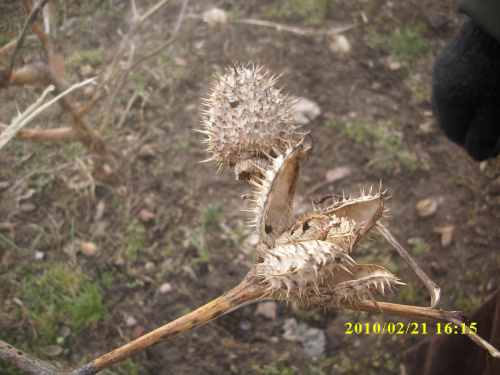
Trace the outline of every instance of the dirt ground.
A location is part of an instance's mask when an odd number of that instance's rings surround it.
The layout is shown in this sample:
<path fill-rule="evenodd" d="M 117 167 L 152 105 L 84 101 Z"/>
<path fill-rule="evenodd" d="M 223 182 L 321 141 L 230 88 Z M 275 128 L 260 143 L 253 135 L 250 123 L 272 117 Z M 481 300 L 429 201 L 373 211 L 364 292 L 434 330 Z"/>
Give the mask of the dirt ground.
<path fill-rule="evenodd" d="M 303 128 L 311 131 L 316 143 L 310 158 L 303 163 L 297 199 L 297 214 L 311 209 L 311 199 L 330 193 L 359 195 L 360 189 L 383 184 L 389 196 L 385 225 L 443 290 L 442 308 L 470 312 L 498 288 L 500 266 L 498 220 L 500 213 L 500 163 L 495 159 L 479 165 L 441 134 L 431 114 L 430 85 L 433 60 L 441 47 L 454 35 L 465 18 L 456 12 L 455 1 L 344 1 L 189 1 L 186 13 L 197 16 L 214 6 L 226 10 L 230 19 L 260 19 L 303 28 L 326 29 L 353 23 L 357 26 L 343 33 L 352 47 L 346 55 L 337 55 L 330 49 L 331 37 L 300 35 L 261 26 L 232 23 L 216 31 L 196 17 L 185 18 L 172 45 L 133 71 L 117 103 L 106 141 L 121 164 L 118 173 L 108 181 L 93 180 L 88 169 L 89 156 L 80 144 L 35 144 L 14 139 L 0 153 L 0 338 L 64 367 L 78 366 L 129 341 L 136 334 L 154 329 L 217 297 L 243 280 L 253 261 L 254 251 L 241 196 L 251 192 L 248 184 L 235 180 L 231 170 L 218 171 L 214 165 L 197 163 L 207 158 L 199 132 L 203 97 L 208 97 L 213 73 L 222 73 L 230 60 L 256 61 L 280 75 L 286 92 L 318 103 L 322 113 Z M 396 317 L 336 310 L 322 311 L 278 304 L 274 320 L 255 313 L 257 306 L 247 306 L 168 343 L 158 345 L 106 371 L 112 374 L 399 374 L 402 351 L 435 333 L 429 328 L 429 335 L 346 334 L 346 323 L 409 322 Z M 79 1 L 56 9 L 67 17 L 60 38 L 68 79 L 75 83 L 85 76 L 102 74 L 111 59 L 131 16 L 130 2 L 112 0 L 96 2 Z M 79 328 L 58 315 L 54 321 L 56 335 L 44 331 L 43 314 L 50 304 L 33 290 L 54 266 L 82 276 L 88 285 L 98 285 L 105 312 L 102 317 Z M 430 302 L 426 291 L 383 237 L 375 233 L 355 250 L 353 257 L 359 262 L 385 266 L 408 284 L 383 300 L 425 306 Z M 169 38 L 179 13 L 180 1 L 170 1 L 148 20 L 133 41 L 141 53 Z M 292 318 L 324 332 L 327 344 L 321 358 L 311 359 L 300 343 L 283 339 L 285 320 Z M 1 90 L 0 122 L 7 123 L 41 94 L 41 88 L 27 87 Z M 0 6 L 6 10 L 1 16 L 3 44 L 15 36 L 24 16 L 17 2 L 4 0 Z M 60 110 L 55 106 L 29 127 L 68 126 Z M 38 58 L 37 40 L 29 38 L 18 62 Z M 436 211 L 426 218 L 418 215 L 417 204 L 426 198 L 438 203 Z M 445 247 L 435 229 L 453 226 L 451 242 Z M 350 173 L 341 180 L 329 182 L 326 175 L 341 166 Z M 106 110 L 105 105 L 95 107 L 89 117 L 97 128 Z M 50 356 L 46 348 L 52 345 L 65 349 L 59 356 Z M 98 246 L 94 255 L 81 250 L 82 242 Z M 19 374 L 14 368 L 0 363 L 0 373 Z M 138 1 L 139 11 L 144 11 L 155 2 Z M 60 328 L 69 326 L 71 334 L 61 340 Z M 82 65 L 90 65 L 91 72 L 82 72 Z M 44 305 L 38 310 L 37 297 Z"/>

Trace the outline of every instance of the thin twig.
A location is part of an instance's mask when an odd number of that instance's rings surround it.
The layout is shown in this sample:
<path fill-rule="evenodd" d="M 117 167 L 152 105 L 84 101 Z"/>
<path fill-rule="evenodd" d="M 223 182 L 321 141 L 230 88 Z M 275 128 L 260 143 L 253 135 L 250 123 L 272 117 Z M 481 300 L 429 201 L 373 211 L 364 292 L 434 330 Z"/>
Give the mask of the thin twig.
<path fill-rule="evenodd" d="M 16 136 L 21 129 L 29 123 L 42 112 L 44 111 L 62 98 L 75 90 L 85 86 L 95 81 L 94 77 L 79 83 L 75 84 L 46 103 L 42 105 L 43 102 L 46 96 L 55 89 L 51 84 L 43 93 L 41 97 L 22 114 L 3 132 L 0 135 L 0 151 L 9 141 L 9 140 Z"/>
<path fill-rule="evenodd" d="M 139 26 L 150 16 L 163 6 L 165 4 L 169 1 L 167 0 L 161 0 L 147 11 L 141 16 L 139 18 L 138 22 Z"/>
<path fill-rule="evenodd" d="M 331 29 L 327 30 L 321 30 L 310 28 L 302 28 L 284 25 L 272 22 L 260 20 L 250 19 L 234 19 L 229 22 L 233 23 L 245 24 L 262 26 L 276 29 L 278 31 L 285 31 L 304 36 L 310 36 L 333 35 L 338 34 L 345 31 L 349 30 L 357 26 L 356 24 L 351 24 L 345 25 Z"/>
<path fill-rule="evenodd" d="M 131 62 L 128 67 L 123 73 L 116 83 L 115 88 L 109 97 L 108 104 L 100 129 L 100 135 L 105 134 L 111 121 L 111 117 L 116 101 L 116 99 L 125 86 L 126 81 L 130 73 L 139 66 L 139 65 L 155 56 L 162 51 L 173 42 L 179 31 L 186 10 L 187 0 L 183 0 L 181 9 L 177 18 L 177 21 L 170 37 L 166 42 L 147 55 L 141 57 L 134 62 Z M 106 74 L 104 80 L 111 76 L 112 72 L 115 70 L 119 60 L 117 57 L 123 55 L 123 51 L 125 47 L 126 42 L 130 37 L 130 31 L 126 38 L 123 38 L 116 56 Z M 156 5 L 149 10 L 145 14 L 148 17 L 141 16 L 140 19 L 140 23 L 141 23 L 152 14 L 151 9 L 156 8 Z M 167 1 L 162 1 L 160 5 L 164 5 Z M 95 97 L 98 97 L 97 92 Z"/>
<path fill-rule="evenodd" d="M 22 128 L 28 124 L 28 122 L 22 122 L 26 118 L 38 108 L 40 107 L 48 94 L 55 90 L 55 86 L 51 85 L 45 89 L 40 98 L 33 104 L 22 114 L 9 126 L 0 135 L 0 150 L 13 138 L 17 135 Z"/>
<path fill-rule="evenodd" d="M 127 116 L 130 111 L 132 106 L 136 99 L 139 95 L 139 91 L 135 91 L 131 98 L 129 100 L 124 111 L 118 124 L 116 127 L 116 129 L 120 129 L 125 121 Z"/>
<path fill-rule="evenodd" d="M 244 24 L 268 27 L 275 29 L 278 31 L 284 31 L 304 36 L 314 36 L 331 35 L 335 35 L 354 28 L 358 24 L 350 24 L 344 25 L 330 29 L 324 29 L 304 28 L 286 25 L 281 24 L 273 22 L 255 19 L 229 19 L 227 22 L 237 24 Z M 187 18 L 198 19 L 204 20 L 205 17 L 203 15 L 193 14 L 186 15 Z"/>
<path fill-rule="evenodd" d="M 0 359 L 1 359 L 13 365 L 19 369 L 29 374 L 40 375 L 54 375 L 63 374 L 63 372 L 51 364 L 32 356 L 25 352 L 12 346 L 4 341 L 0 340 Z"/>
<path fill-rule="evenodd" d="M 378 222 L 376 226 L 378 230 L 384 237 L 395 249 L 398 253 L 403 259 L 409 267 L 415 274 L 424 284 L 428 290 L 431 297 L 431 308 L 435 308 L 440 300 L 441 294 L 441 290 L 420 267 L 404 248 L 392 235 L 382 223 Z"/>
<path fill-rule="evenodd" d="M 60 127 L 62 128 L 48 129 L 23 129 L 16 135 L 16 139 L 20 139 L 29 140 L 40 143 L 43 142 L 77 142 L 75 141 L 83 142 L 85 137 L 82 132 L 71 127 Z M 0 124 L 0 130 L 8 128 L 8 126 Z"/>
<path fill-rule="evenodd" d="M 7 77 L 10 77 L 15 61 L 20 50 L 24 42 L 25 37 L 28 29 L 32 24 L 36 18 L 38 14 L 49 0 L 39 0 L 34 6 L 31 10 L 29 15 L 24 24 L 21 33 L 17 39 L 15 48 L 13 53 L 11 57 L 10 64 L 9 64 Z"/>

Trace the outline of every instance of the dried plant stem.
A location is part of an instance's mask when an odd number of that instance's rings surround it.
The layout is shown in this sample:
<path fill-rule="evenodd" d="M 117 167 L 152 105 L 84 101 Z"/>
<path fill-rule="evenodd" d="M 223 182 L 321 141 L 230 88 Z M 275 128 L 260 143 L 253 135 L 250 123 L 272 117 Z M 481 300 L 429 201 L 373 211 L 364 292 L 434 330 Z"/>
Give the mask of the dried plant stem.
<path fill-rule="evenodd" d="M 333 307 L 376 313 L 426 320 L 435 321 L 450 322 L 450 319 L 457 319 L 462 320 L 465 315 L 459 311 L 448 311 L 438 310 L 426 307 L 412 306 L 397 304 L 381 302 L 374 303 L 370 301 L 362 301 L 364 302 L 357 303 L 356 306 L 342 304 Z"/>
<path fill-rule="evenodd" d="M 24 352 L 1 340 L 0 341 L 0 359 L 1 359 L 13 365 L 19 369 L 29 374 L 40 375 L 59 375 L 65 373 L 49 363 L 32 356 Z"/>
<path fill-rule="evenodd" d="M 262 26 L 276 29 L 278 31 L 284 31 L 293 33 L 298 35 L 307 36 L 335 35 L 353 28 L 356 27 L 356 24 L 351 24 L 345 25 L 331 29 L 327 30 L 321 30 L 310 28 L 302 28 L 284 25 L 272 22 L 254 19 L 234 19 L 229 22 L 234 23 Z"/>
<path fill-rule="evenodd" d="M 420 267 L 404 248 L 392 235 L 386 227 L 382 223 L 378 222 L 376 226 L 378 230 L 384 237 L 395 249 L 415 274 L 423 283 L 429 291 L 431 298 L 431 308 L 435 308 L 440 300 L 441 294 L 441 290 Z"/>
<path fill-rule="evenodd" d="M 382 313 L 388 315 L 392 315 L 427 320 L 436 320 L 460 326 L 464 322 L 465 314 L 459 311 L 449 311 L 437 310 L 430 308 L 420 307 L 378 302 L 377 305 L 370 301 L 363 301 L 355 307 L 341 305 L 339 307 L 377 313 Z M 469 327 L 465 326 L 468 338 L 487 351 L 492 358 L 500 358 L 500 352 L 480 336 L 476 333 L 471 331 Z"/>
<path fill-rule="evenodd" d="M 192 312 L 110 352 L 82 366 L 72 370 L 60 370 L 48 363 L 31 356 L 0 340 L 0 358 L 30 374 L 45 375 L 93 375 L 119 362 L 152 346 L 169 341 L 187 332 L 234 310 L 252 303 L 268 299 L 263 285 L 252 269 L 243 282 L 223 295 Z M 376 304 L 369 301 L 363 301 L 355 305 L 347 304 L 338 304 L 331 307 L 386 314 L 433 321 L 441 321 L 458 325 L 462 324 L 464 320 L 464 314 L 458 311 L 447 311 L 437 310 L 425 307 L 411 306 L 380 302 Z M 493 358 L 500 358 L 500 352 L 493 347 L 478 335 L 471 332 L 467 328 L 469 338 L 488 351 Z"/>
<path fill-rule="evenodd" d="M 22 128 L 32 121 L 38 115 L 73 91 L 94 82 L 94 79 L 88 79 L 80 83 L 75 84 L 46 103 L 42 105 L 43 102 L 46 96 L 55 89 L 52 85 L 47 88 L 39 99 L 22 114 L 4 131 L 0 135 L 0 150 L 4 147 L 7 142 L 18 134 Z M 35 130 L 30 130 L 25 134 L 30 134 L 30 138 L 35 138 L 37 131 Z M 67 137 L 68 132 L 67 130 L 55 129 L 51 131 L 55 134 L 57 130 L 63 130 L 58 133 L 60 137 L 63 132 Z M 52 132 L 45 131 L 45 139 L 47 134 Z M 76 136 L 76 134 L 72 134 L 71 136 Z M 43 136 L 41 136 L 41 140 L 43 140 Z M 52 141 L 56 139 L 48 139 Z"/>
<path fill-rule="evenodd" d="M 180 335 L 223 315 L 246 305 L 258 301 L 264 294 L 264 292 L 258 283 L 258 279 L 250 273 L 242 283 L 225 294 L 194 311 L 127 344 L 93 361 L 92 366 L 97 370 L 88 374 L 94 374 L 122 360 L 151 346 L 171 340 Z M 71 372 L 70 375 L 81 375 L 77 372 Z"/>
<path fill-rule="evenodd" d="M 30 140 L 37 143 L 44 142 L 82 142 L 85 140 L 85 136 L 81 132 L 70 127 L 61 127 L 63 128 L 49 129 L 22 129 L 16 136 L 17 139 Z M 8 125 L 0 124 L 0 131 L 7 128 Z"/>
<path fill-rule="evenodd" d="M 261 26 L 275 29 L 278 31 L 284 31 L 304 36 L 314 36 L 333 35 L 341 33 L 348 30 L 352 29 L 358 25 L 354 24 L 349 24 L 330 29 L 319 29 L 298 27 L 285 25 L 273 22 L 256 19 L 231 19 L 227 22 L 238 24 L 245 24 L 250 25 Z M 203 20 L 204 16 L 196 14 L 188 14 L 186 17 L 194 19 L 198 19 Z"/>

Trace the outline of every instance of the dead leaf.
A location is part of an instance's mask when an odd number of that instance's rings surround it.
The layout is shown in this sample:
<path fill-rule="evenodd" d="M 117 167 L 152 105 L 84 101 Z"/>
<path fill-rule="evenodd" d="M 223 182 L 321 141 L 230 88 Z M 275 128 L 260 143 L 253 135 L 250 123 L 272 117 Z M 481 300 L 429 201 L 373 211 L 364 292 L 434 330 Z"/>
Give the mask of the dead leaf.
<path fill-rule="evenodd" d="M 138 215 L 138 219 L 145 223 L 146 223 L 155 219 L 156 215 L 152 212 L 145 208 L 143 210 L 142 208 Z"/>
<path fill-rule="evenodd" d="M 140 325 L 139 325 L 135 327 L 132 333 L 132 340 L 134 340 L 140 337 L 146 333 L 147 329 L 144 327 Z"/>
<path fill-rule="evenodd" d="M 453 235 L 454 226 L 448 226 L 446 227 L 438 227 L 434 228 L 434 232 L 440 234 L 441 234 L 441 246 L 446 247 L 451 243 Z"/>
<path fill-rule="evenodd" d="M 63 348 L 57 345 L 49 345 L 51 346 L 47 346 L 44 350 L 44 354 L 47 356 L 56 356 L 60 355 L 63 351 Z"/>
<path fill-rule="evenodd" d="M 436 200 L 431 198 L 426 199 L 422 200 L 417 204 L 417 209 L 419 217 L 425 217 L 430 216 L 436 212 L 437 208 L 438 205 Z"/>

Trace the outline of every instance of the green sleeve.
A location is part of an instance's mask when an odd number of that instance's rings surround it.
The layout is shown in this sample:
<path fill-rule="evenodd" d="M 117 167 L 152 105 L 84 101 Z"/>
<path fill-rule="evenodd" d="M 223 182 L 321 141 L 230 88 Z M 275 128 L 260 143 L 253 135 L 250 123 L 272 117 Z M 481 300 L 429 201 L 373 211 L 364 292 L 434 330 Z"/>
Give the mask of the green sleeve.
<path fill-rule="evenodd" d="M 498 41 L 500 41 L 500 0 L 458 0 L 458 10 L 467 15 L 480 27 Z"/>

